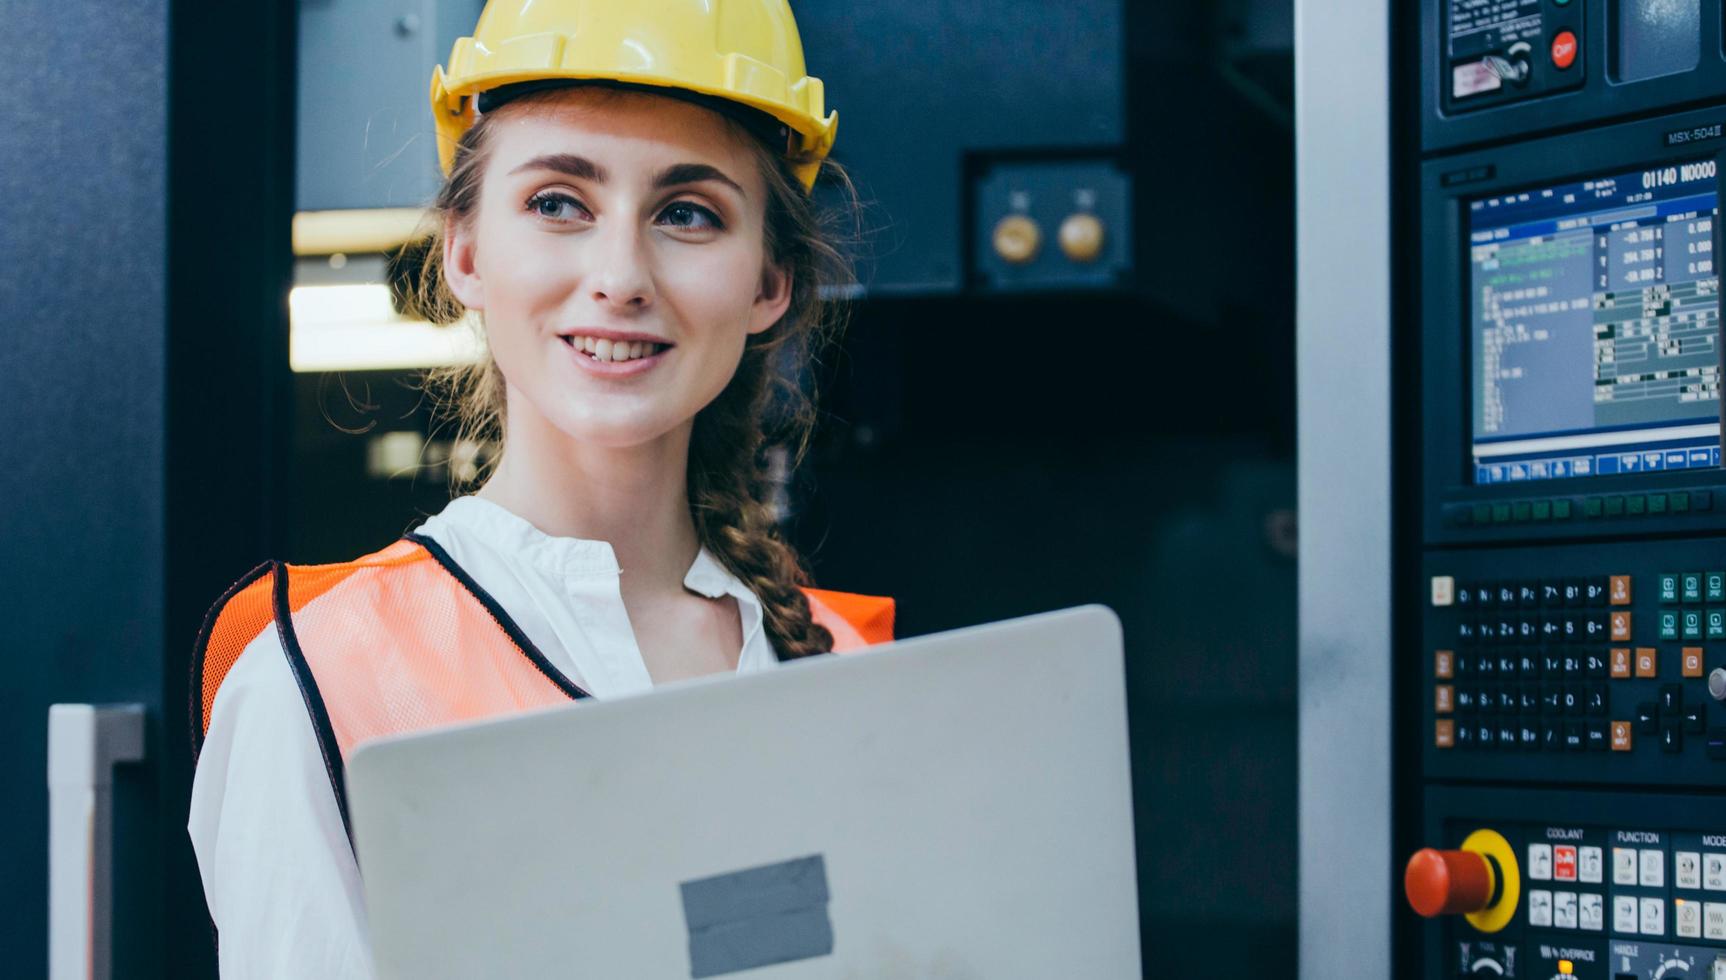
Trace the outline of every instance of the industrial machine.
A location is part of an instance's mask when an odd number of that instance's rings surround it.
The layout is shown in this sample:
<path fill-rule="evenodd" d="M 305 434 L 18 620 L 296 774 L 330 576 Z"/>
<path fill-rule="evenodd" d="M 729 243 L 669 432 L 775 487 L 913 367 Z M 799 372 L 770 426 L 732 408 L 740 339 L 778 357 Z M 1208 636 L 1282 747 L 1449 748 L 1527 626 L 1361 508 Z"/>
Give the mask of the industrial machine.
<path fill-rule="evenodd" d="M 1726 980 L 1726 472 L 1721 471 L 1720 158 L 1726 150 L 1726 63 L 1720 0 L 1426 0 L 1391 22 L 1392 544 L 1392 843 L 1408 904 L 1428 919 L 1391 930 L 1396 977 L 1575 977 L 1587 980 Z"/>

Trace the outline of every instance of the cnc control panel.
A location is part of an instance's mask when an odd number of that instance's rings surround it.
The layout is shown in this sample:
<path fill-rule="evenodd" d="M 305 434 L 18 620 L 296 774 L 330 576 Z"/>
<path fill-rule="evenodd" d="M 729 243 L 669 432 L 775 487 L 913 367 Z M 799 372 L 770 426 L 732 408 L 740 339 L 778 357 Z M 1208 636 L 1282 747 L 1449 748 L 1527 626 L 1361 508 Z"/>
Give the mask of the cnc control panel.
<path fill-rule="evenodd" d="M 1401 110 L 1420 117 L 1394 189 L 1408 203 L 1394 229 L 1398 315 L 1410 325 L 1394 378 L 1417 389 L 1397 423 L 1395 519 L 1402 528 L 1396 649 L 1397 836 L 1408 915 L 1392 950 L 1406 976 L 1726 980 L 1726 476 L 1722 469 L 1719 199 L 1726 142 L 1726 8 L 1717 0 L 1422 0 L 1420 78 Z"/>

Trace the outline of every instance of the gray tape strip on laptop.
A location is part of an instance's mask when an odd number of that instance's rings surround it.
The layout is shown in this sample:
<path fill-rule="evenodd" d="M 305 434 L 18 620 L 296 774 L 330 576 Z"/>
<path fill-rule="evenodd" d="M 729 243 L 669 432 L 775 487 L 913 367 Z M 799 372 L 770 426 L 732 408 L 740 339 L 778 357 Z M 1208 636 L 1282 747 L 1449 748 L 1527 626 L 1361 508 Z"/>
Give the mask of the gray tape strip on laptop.
<path fill-rule="evenodd" d="M 689 938 L 692 978 L 713 977 L 769 965 L 831 955 L 835 941 L 828 911 L 829 893 L 823 856 L 815 855 L 776 864 L 762 866 L 682 883 L 681 892 Z"/>

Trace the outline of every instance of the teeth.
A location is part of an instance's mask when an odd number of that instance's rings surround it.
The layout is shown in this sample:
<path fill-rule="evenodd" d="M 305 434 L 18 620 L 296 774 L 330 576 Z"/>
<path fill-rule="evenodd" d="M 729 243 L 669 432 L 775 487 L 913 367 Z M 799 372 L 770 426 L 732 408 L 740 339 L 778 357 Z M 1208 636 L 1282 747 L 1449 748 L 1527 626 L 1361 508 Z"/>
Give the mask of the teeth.
<path fill-rule="evenodd" d="M 619 362 L 652 356 L 664 350 L 666 346 L 650 342 L 628 341 L 612 341 L 607 339 L 582 336 L 572 336 L 565 338 L 573 348 L 589 353 L 596 361 L 607 362 Z"/>

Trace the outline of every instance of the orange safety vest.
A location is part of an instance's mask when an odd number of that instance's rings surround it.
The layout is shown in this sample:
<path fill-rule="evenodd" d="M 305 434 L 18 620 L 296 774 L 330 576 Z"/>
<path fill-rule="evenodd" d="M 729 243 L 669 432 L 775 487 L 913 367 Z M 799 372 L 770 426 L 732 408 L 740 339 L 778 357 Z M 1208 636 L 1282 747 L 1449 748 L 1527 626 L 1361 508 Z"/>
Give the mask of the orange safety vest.
<path fill-rule="evenodd" d="M 243 650 L 265 630 L 274 626 L 306 704 L 344 824 L 348 819 L 343 774 L 345 761 L 358 745 L 375 738 L 561 704 L 590 696 L 554 667 L 494 600 L 433 539 L 411 533 L 382 550 L 350 562 L 306 567 L 271 561 L 251 571 L 214 603 L 195 642 L 192 665 L 194 750 L 201 749 L 219 687 Z M 836 652 L 892 641 L 893 599 L 806 589 L 814 620 L 833 632 Z"/>

